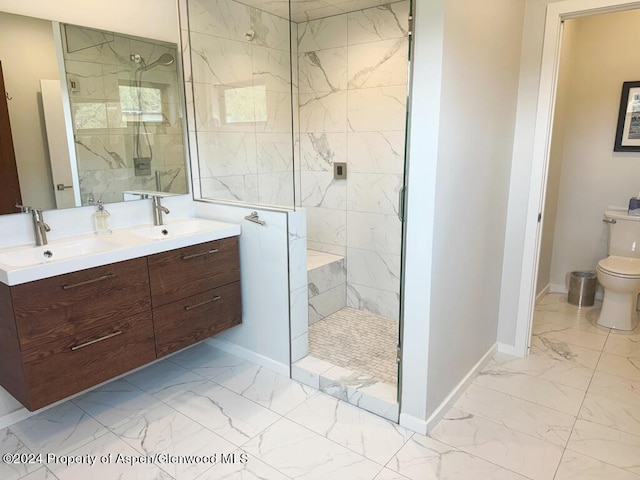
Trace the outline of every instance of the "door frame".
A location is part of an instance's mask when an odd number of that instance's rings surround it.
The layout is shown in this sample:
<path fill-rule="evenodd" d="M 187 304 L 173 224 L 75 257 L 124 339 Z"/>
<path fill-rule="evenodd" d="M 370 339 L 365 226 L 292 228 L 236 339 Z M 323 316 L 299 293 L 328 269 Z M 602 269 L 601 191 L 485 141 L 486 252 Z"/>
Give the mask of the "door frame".
<path fill-rule="evenodd" d="M 551 140 L 555 106 L 562 28 L 562 22 L 567 19 L 598 14 L 609 13 L 640 8 L 640 1 L 620 0 L 567 0 L 548 4 L 544 34 L 534 138 L 525 234 L 518 306 L 514 352 L 517 356 L 524 357 L 528 355 L 531 341 L 531 331 L 535 304 L 542 222 L 538 220 L 544 209 Z"/>

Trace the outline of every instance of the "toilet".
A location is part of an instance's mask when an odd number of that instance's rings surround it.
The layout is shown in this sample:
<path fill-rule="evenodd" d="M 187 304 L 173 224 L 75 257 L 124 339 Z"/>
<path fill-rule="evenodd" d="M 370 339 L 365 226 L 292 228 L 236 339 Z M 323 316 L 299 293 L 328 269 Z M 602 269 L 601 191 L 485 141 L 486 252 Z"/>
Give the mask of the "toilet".
<path fill-rule="evenodd" d="M 606 211 L 603 220 L 608 226 L 608 257 L 599 261 L 596 268 L 597 278 L 604 289 L 604 297 L 601 312 L 597 322 L 600 326 L 621 330 L 634 330 L 638 323 L 638 314 L 636 309 L 640 292 L 640 217 L 628 215 L 625 211 Z"/>

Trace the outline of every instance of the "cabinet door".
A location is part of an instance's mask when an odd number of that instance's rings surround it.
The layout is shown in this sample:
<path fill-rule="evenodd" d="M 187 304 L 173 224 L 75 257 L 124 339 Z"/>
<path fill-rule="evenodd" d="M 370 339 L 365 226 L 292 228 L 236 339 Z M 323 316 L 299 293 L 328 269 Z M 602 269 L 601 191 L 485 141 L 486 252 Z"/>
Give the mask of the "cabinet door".
<path fill-rule="evenodd" d="M 115 320 L 124 318 L 150 311 L 149 287 L 146 258 L 139 258 L 18 285 L 11 288 L 20 343 L 23 350 L 76 334 L 80 332 L 101 326 L 107 326 Z"/>
<path fill-rule="evenodd" d="M 55 340 L 23 352 L 25 378 L 28 394 L 27 408 L 33 410 L 54 402 L 150 362 L 156 359 L 153 327 L 150 310 L 127 318 L 115 320 L 111 325 L 98 327 L 73 335 Z"/>
<path fill-rule="evenodd" d="M 240 282 L 236 282 L 154 309 L 153 314 L 157 356 L 160 357 L 176 351 L 209 337 L 240 323 L 242 319 Z"/>
<path fill-rule="evenodd" d="M 240 273 L 238 251 L 238 240 L 236 236 L 224 239 L 205 243 L 161 253 L 148 257 L 149 267 L 149 274 L 152 302 L 154 308 L 224 285 L 240 280 Z"/>

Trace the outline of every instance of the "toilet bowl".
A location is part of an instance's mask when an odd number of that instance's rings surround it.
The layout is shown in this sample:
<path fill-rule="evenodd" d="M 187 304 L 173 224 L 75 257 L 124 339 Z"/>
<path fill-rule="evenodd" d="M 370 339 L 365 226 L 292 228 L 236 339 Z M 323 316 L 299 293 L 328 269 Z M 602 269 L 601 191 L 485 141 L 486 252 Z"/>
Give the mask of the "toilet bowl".
<path fill-rule="evenodd" d="M 597 323 L 604 327 L 622 330 L 634 330 L 638 323 L 638 314 L 636 310 L 638 297 L 640 293 L 640 259 L 612 255 L 599 261 L 596 269 L 598 281 L 604 287 L 604 297 L 601 312 Z"/>

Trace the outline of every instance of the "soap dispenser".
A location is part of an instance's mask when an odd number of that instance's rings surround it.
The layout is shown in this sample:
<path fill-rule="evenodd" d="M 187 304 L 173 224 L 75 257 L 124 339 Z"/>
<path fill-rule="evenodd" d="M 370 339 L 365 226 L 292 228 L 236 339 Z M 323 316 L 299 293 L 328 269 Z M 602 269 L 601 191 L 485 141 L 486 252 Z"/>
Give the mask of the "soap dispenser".
<path fill-rule="evenodd" d="M 98 209 L 93 215 L 95 228 L 95 233 L 102 235 L 111 233 L 109 226 L 109 219 L 110 213 L 105 209 L 102 201 L 97 201 Z"/>

